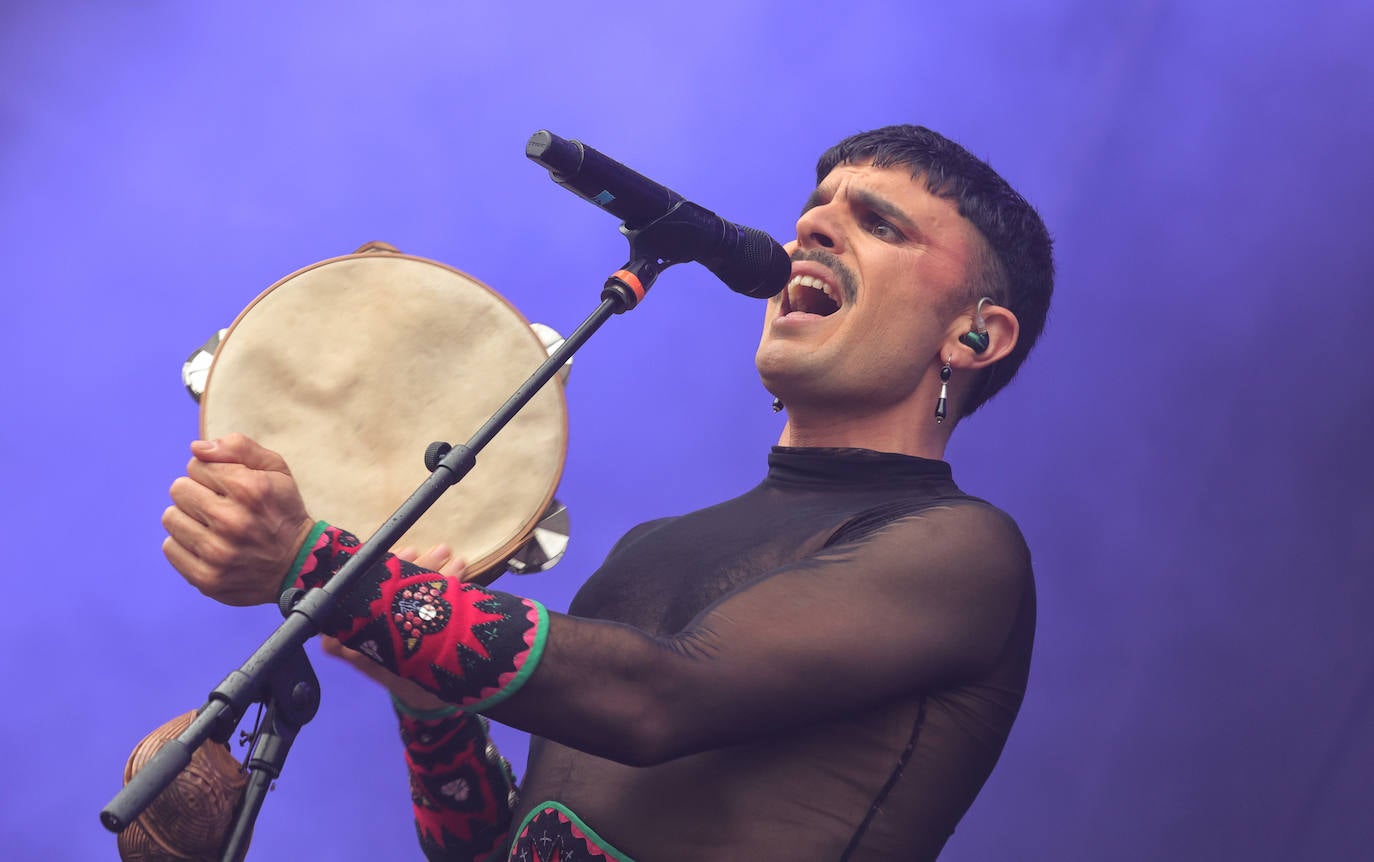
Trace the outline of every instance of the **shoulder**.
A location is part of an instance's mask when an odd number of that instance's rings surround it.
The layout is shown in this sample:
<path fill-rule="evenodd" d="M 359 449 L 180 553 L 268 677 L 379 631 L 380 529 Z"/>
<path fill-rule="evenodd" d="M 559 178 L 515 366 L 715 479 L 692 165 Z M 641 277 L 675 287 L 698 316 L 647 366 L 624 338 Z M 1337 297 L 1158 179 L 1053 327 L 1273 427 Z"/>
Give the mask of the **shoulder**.
<path fill-rule="evenodd" d="M 1031 556 L 1027 543 L 1012 516 L 982 499 L 960 495 L 933 500 L 888 504 L 860 513 L 837 530 L 828 547 L 836 550 L 844 548 L 905 579 L 913 577 L 976 588 L 980 592 L 990 588 L 1019 594 L 1032 580 Z"/>
<path fill-rule="evenodd" d="M 894 531 L 913 538 L 954 540 L 971 534 L 1025 549 L 1025 541 L 1014 519 L 1008 514 L 985 500 L 961 493 L 931 498 L 896 500 L 863 510 L 845 521 L 833 534 L 828 544 L 833 545 L 860 540 L 879 532 Z"/>
<path fill-rule="evenodd" d="M 608 559 L 665 525 L 678 520 L 680 516 L 669 516 L 640 523 L 633 527 L 614 544 L 607 555 Z"/>

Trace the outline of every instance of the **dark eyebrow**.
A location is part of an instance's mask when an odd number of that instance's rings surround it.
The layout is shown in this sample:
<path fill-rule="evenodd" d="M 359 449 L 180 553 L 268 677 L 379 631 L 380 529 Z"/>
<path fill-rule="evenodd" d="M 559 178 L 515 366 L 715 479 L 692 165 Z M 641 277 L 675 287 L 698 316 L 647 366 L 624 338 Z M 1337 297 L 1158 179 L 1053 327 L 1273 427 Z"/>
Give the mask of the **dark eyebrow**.
<path fill-rule="evenodd" d="M 877 215 L 896 223 L 901 228 L 911 234 L 919 233 L 915 225 L 907 215 L 894 204 L 873 192 L 862 189 L 852 189 L 849 194 L 850 198 Z"/>
<path fill-rule="evenodd" d="M 849 196 L 852 201 L 878 215 L 897 224 L 899 228 L 911 235 L 919 235 L 920 231 L 907 215 L 894 204 L 875 193 L 864 189 L 856 189 L 849 192 Z M 828 195 L 818 187 L 808 197 L 800 214 L 804 214 L 809 210 L 824 203 Z"/>

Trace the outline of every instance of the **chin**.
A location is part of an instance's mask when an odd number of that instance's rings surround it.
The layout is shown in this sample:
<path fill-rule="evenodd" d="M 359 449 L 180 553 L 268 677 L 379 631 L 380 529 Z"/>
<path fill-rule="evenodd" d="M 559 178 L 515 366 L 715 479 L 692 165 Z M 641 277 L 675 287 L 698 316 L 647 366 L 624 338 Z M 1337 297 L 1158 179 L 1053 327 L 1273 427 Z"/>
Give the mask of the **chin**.
<path fill-rule="evenodd" d="M 765 389 L 786 401 L 787 397 L 786 392 L 804 388 L 805 370 L 797 367 L 797 363 L 790 361 L 778 351 L 761 347 L 755 358 L 756 370 Z"/>

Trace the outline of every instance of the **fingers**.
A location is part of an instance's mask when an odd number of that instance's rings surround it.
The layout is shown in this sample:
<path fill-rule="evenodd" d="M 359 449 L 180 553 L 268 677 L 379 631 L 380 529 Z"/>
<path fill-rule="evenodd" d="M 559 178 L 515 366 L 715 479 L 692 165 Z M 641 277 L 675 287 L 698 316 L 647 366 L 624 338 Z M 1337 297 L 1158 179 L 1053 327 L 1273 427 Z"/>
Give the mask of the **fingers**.
<path fill-rule="evenodd" d="M 208 462 L 192 459 L 187 475 L 174 481 L 169 492 L 174 505 L 164 513 L 163 524 L 170 538 L 164 545 L 164 554 L 184 578 L 203 593 L 228 604 L 240 605 L 275 602 L 282 580 L 313 525 L 290 472 L 265 470 L 234 462 Z M 269 459 L 261 452 L 244 459 L 259 464 L 280 458 L 273 453 Z M 243 448 L 252 443 L 241 436 L 232 444 Z"/>
<path fill-rule="evenodd" d="M 444 542 L 432 547 L 422 555 L 416 557 L 414 561 L 416 565 L 435 571 L 439 571 L 441 567 L 449 562 L 453 556 L 452 551 Z"/>
<path fill-rule="evenodd" d="M 164 541 L 163 550 L 174 567 L 203 592 L 207 592 L 207 588 L 215 579 L 217 573 L 233 560 L 234 554 L 232 547 L 219 533 L 178 506 L 172 506 L 163 511 L 162 524 L 168 535 L 168 539 Z"/>
<path fill-rule="evenodd" d="M 440 543 L 423 554 L 410 561 L 421 567 L 461 580 L 466 572 L 466 563 L 464 559 L 455 557 L 452 549 L 444 543 Z"/>
<path fill-rule="evenodd" d="M 284 490 L 298 494 L 293 477 L 286 471 L 262 470 L 237 463 L 223 462 L 204 462 L 194 458 L 187 464 L 187 476 L 216 494 L 229 497 L 255 508 L 265 503 L 270 496 Z"/>
<path fill-rule="evenodd" d="M 184 578 L 187 582 L 204 592 L 199 585 L 205 582 L 207 575 L 206 568 L 200 559 L 184 543 L 169 535 L 163 542 L 162 549 L 167 559 Z"/>
<path fill-rule="evenodd" d="M 264 447 L 242 434 L 232 433 L 213 440 L 199 440 L 191 442 L 191 451 L 197 460 L 210 463 L 238 464 L 256 470 L 289 473 L 289 468 L 281 455 Z"/>
<path fill-rule="evenodd" d="M 178 477 L 169 489 L 169 494 L 175 506 L 188 516 L 203 525 L 210 526 L 215 513 L 219 508 L 222 497 L 219 493 L 200 482 L 186 477 Z M 164 527 L 167 522 L 164 515 Z"/>
<path fill-rule="evenodd" d="M 169 492 L 175 506 L 230 541 L 238 544 L 261 542 L 274 533 L 289 532 L 309 518 L 294 482 L 289 475 L 255 470 L 234 464 L 204 464 L 193 459 L 188 468 L 188 475 L 174 481 Z"/>
<path fill-rule="evenodd" d="M 456 558 L 451 548 L 444 542 L 432 547 L 422 555 L 412 546 L 405 546 L 393 552 L 397 558 L 426 569 L 462 580 L 466 572 L 466 561 L 461 558 Z"/>
<path fill-rule="evenodd" d="M 242 581 L 225 581 L 223 564 L 218 562 L 231 556 L 227 551 L 205 527 L 172 506 L 164 514 L 164 522 L 169 534 L 162 544 L 163 554 L 185 580 L 203 594 L 229 605 L 244 606 L 262 603 L 264 598 L 246 589 Z"/>
<path fill-rule="evenodd" d="M 257 472 L 290 474 L 280 456 L 275 457 L 280 463 L 280 469 L 266 470 L 254 466 L 246 461 L 261 462 L 269 460 L 255 455 L 244 457 L 242 452 L 237 454 L 233 447 L 220 445 L 219 441 L 194 441 L 191 445 L 193 456 L 187 464 L 186 471 L 188 476 L 218 494 L 231 496 L 237 485 L 246 481 Z M 242 435 L 235 435 L 246 441 Z"/>

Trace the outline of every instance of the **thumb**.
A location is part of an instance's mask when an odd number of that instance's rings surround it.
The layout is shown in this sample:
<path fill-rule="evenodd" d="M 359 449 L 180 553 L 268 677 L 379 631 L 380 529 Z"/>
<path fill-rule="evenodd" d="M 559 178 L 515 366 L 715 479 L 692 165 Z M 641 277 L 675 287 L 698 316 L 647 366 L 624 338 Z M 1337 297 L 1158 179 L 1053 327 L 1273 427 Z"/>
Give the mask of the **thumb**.
<path fill-rule="evenodd" d="M 232 433 L 213 440 L 197 440 L 192 442 L 191 450 L 196 459 L 208 463 L 226 463 L 239 464 L 254 470 L 271 471 L 289 474 L 289 468 L 281 455 L 272 450 L 266 448 L 241 433 Z"/>

